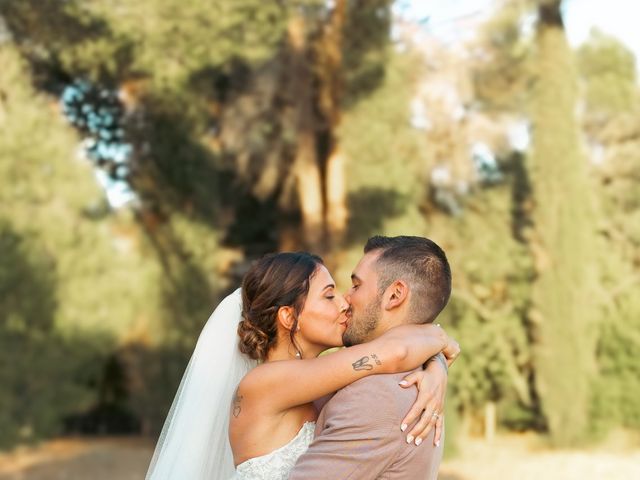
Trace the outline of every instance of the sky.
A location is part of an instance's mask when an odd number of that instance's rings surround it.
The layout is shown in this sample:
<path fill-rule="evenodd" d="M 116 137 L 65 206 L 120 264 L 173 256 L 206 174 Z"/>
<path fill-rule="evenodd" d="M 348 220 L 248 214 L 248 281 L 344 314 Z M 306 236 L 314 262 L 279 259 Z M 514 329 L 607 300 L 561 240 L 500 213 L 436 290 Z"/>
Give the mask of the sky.
<path fill-rule="evenodd" d="M 640 27 L 637 22 L 640 15 L 640 0 L 565 0 L 563 5 L 565 25 L 568 39 L 572 46 L 578 46 L 587 38 L 592 27 L 596 27 L 608 34 L 616 37 L 635 53 L 637 67 L 640 62 Z M 409 18 L 416 20 L 429 18 L 426 24 L 433 26 L 433 31 L 437 34 L 438 30 L 444 31 L 444 27 L 453 19 L 477 12 L 488 12 L 497 2 L 493 0 L 397 0 L 394 5 L 394 10 Z"/>

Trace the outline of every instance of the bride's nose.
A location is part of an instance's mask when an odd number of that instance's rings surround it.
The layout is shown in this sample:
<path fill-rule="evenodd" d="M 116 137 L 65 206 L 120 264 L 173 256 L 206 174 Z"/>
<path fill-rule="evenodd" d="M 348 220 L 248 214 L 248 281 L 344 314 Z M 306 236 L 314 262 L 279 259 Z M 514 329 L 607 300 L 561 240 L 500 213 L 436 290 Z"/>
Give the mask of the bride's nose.
<path fill-rule="evenodd" d="M 348 311 L 349 307 L 349 303 L 346 301 L 345 297 L 341 295 L 340 308 L 340 313 L 343 314 Z"/>

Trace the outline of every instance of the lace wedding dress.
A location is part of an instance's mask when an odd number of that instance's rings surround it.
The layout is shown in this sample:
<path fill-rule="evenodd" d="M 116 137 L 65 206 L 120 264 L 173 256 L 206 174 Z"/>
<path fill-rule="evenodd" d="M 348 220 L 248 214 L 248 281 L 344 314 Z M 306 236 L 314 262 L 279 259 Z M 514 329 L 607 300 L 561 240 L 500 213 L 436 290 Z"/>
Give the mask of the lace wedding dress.
<path fill-rule="evenodd" d="M 284 480 L 288 479 L 290 473 L 299 457 L 305 452 L 313 439 L 315 426 L 315 422 L 306 422 L 301 428 L 295 437 L 285 445 L 263 456 L 252 458 L 238 465 L 236 469 L 236 475 L 230 480 Z"/>

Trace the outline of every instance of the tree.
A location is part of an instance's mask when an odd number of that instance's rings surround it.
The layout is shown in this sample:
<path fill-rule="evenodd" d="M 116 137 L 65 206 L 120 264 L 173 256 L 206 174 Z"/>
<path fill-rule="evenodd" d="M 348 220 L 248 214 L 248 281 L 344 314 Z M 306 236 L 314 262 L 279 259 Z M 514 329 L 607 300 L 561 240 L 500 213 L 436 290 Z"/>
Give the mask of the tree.
<path fill-rule="evenodd" d="M 317 245 L 323 250 L 329 229 L 339 240 L 345 217 L 345 188 L 339 162 L 329 161 L 337 147 L 341 113 L 350 100 L 373 89 L 383 73 L 381 58 L 375 55 L 360 62 L 370 46 L 386 45 L 390 17 L 389 2 L 338 2 L 335 9 L 318 0 L 266 3 L 253 1 L 193 2 L 186 8 L 178 2 L 70 2 L 3 0 L 0 10 L 13 39 L 1 47 L 3 75 L 0 81 L 0 121 L 7 126 L 0 134 L 3 178 L 15 178 L 0 193 L 12 229 L 20 236 L 30 229 L 37 244 L 54 253 L 58 305 L 53 330 L 100 332 L 114 339 L 93 380 L 93 404 L 69 413 L 76 415 L 109 406 L 104 398 L 123 387 L 107 382 L 123 382 L 131 395 L 118 395 L 118 406 L 135 410 L 147 432 L 157 427 L 185 360 L 212 305 L 230 282 L 237 283 L 253 256 L 285 246 Z M 82 132 L 65 124 L 54 97 L 73 81 L 99 96 L 108 92 L 113 113 L 118 112 L 117 140 L 134 146 L 126 177 L 141 201 L 129 210 L 111 212 L 93 178 L 92 166 L 75 155 Z M 367 26 L 366 34 L 378 43 L 344 40 L 344 33 L 356 25 Z M 319 222 L 320 234 L 286 235 L 314 218 Z M 162 390 L 156 409 L 145 408 L 143 400 Z M 350 82 L 368 81 L 367 88 L 349 88 Z M 144 358 L 159 366 L 145 373 Z M 120 364 L 127 368 L 127 378 L 116 374 Z M 306 207 L 308 196 L 313 195 L 312 215 Z M 43 142 L 32 142 L 33 135 L 43 136 Z M 344 91 L 331 88 L 344 81 Z M 318 55 L 330 46 L 331 56 Z"/>
<path fill-rule="evenodd" d="M 603 266 L 602 287 L 605 292 L 605 311 L 599 333 L 597 353 L 598 369 L 591 415 L 597 431 L 606 432 L 618 424 L 636 429 L 640 423 L 640 410 L 635 399 L 640 393 L 640 374 L 629 353 L 639 348 L 640 330 L 640 305 L 634 291 L 640 283 L 638 271 L 640 243 L 640 231 L 638 224 L 640 209 L 639 177 L 637 171 L 640 154 L 639 92 L 637 85 L 636 66 L 632 52 L 617 40 L 600 32 L 592 31 L 588 41 L 576 51 L 585 95 L 583 125 L 592 149 L 591 157 L 594 163 L 599 195 L 602 201 L 603 218 L 600 224 L 600 231 L 607 246 L 607 256 Z"/>
<path fill-rule="evenodd" d="M 633 111 L 637 107 L 639 98 L 637 89 L 635 63 L 633 52 L 628 49 L 614 38 L 594 29 L 587 40 L 577 51 L 577 62 L 581 79 L 585 86 L 584 98 L 588 115 L 592 117 L 596 116 L 600 117 L 616 113 Z"/>
<path fill-rule="evenodd" d="M 127 280 L 118 287 L 104 281 L 104 267 L 108 262 L 121 263 L 112 254 L 111 246 L 87 213 L 100 197 L 88 166 L 74 159 L 77 138 L 61 118 L 53 105 L 33 90 L 25 63 L 14 46 L 9 43 L 0 46 L 0 62 L 4 66 L 0 84 L 0 211 L 0 380 L 2 384 L 0 425 L 0 444 L 7 446 L 17 441 L 31 441 L 62 431 L 64 419 L 87 408 L 97 397 L 90 384 L 99 373 L 103 356 L 111 348 L 113 336 L 125 325 L 135 321 L 131 306 L 115 300 L 126 296 Z"/>
<path fill-rule="evenodd" d="M 531 61 L 533 39 L 522 27 L 523 18 L 531 14 L 531 2 L 527 0 L 501 0 L 495 14 L 480 29 L 478 42 L 472 46 L 472 75 L 474 87 L 474 101 L 480 104 L 481 108 L 497 112 L 505 111 L 510 113 L 526 111 L 526 99 L 533 73 Z"/>
<path fill-rule="evenodd" d="M 534 281 L 529 316 L 533 329 L 536 386 L 552 438 L 561 445 L 579 441 L 588 427 L 590 391 L 594 371 L 595 333 L 598 310 L 595 304 L 599 245 L 596 233 L 596 221 L 587 162 L 579 142 L 576 109 L 576 74 L 572 56 L 564 32 L 559 0 L 539 1 L 536 39 L 538 76 L 532 98 L 533 145 L 529 168 L 534 206 L 532 214 L 533 225 L 529 238 L 536 276 Z"/>

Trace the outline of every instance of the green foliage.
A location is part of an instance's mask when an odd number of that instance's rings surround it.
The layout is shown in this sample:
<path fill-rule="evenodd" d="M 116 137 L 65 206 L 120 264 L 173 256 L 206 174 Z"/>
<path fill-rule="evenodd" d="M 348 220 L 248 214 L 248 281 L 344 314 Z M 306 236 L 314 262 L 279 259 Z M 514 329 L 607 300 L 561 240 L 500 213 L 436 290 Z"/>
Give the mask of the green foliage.
<path fill-rule="evenodd" d="M 640 408 L 637 401 L 640 390 L 640 368 L 637 361 L 637 353 L 640 348 L 640 303 L 635 295 L 628 293 L 616 301 L 615 308 L 605 317 L 598 346 L 598 356 L 599 374 L 594 383 L 594 397 L 591 414 L 596 431 L 606 432 L 617 426 L 622 426 L 636 429 L 640 428 Z"/>
<path fill-rule="evenodd" d="M 57 70 L 64 68 L 69 74 L 88 76 L 92 78 L 111 78 L 123 72 L 131 61 L 131 43 L 125 38 L 116 35 L 104 20 L 91 14 L 86 8 L 77 1 L 61 2 L 57 0 L 4 0 L 0 6 L 0 12 L 8 26 L 16 43 L 27 58 L 34 64 L 47 69 Z M 97 58 L 106 60 L 97 63 Z"/>
<path fill-rule="evenodd" d="M 58 275 L 66 280 L 57 285 L 58 309 L 55 322 L 58 328 L 72 330 L 86 328 L 117 334 L 133 324 L 141 309 L 133 299 L 139 291 L 139 300 L 153 298 L 154 293 L 130 288 L 138 283 L 131 271 L 139 272 L 141 278 L 148 278 L 158 270 L 133 251 L 140 238 L 127 227 L 128 219 L 115 217 L 105 224 L 92 221 L 90 212 L 105 201 L 92 174 L 90 164 L 77 156 L 78 139 L 57 111 L 57 104 L 43 96 L 36 95 L 30 84 L 25 64 L 11 47 L 1 47 L 0 56 L 4 69 L 0 84 L 0 89 L 7 92 L 5 123 L 0 134 L 1 155 L 0 170 L 3 179 L 8 179 L 0 192 L 3 215 L 19 234 L 38 239 L 38 243 L 49 252 Z M 113 272 L 117 280 L 105 277 L 105 271 Z M 39 132 L 40 140 L 34 143 L 34 132 Z M 145 281 L 149 286 L 154 282 Z"/>
<path fill-rule="evenodd" d="M 411 58 L 387 50 L 388 60 L 383 81 L 364 101 L 354 103 L 344 117 L 338 132 L 339 140 L 346 156 L 349 160 L 346 167 L 349 212 L 350 216 L 346 238 L 346 249 L 334 256 L 338 261 L 335 266 L 334 277 L 339 284 L 346 288 L 352 269 L 362 255 L 362 248 L 367 238 L 375 234 L 423 234 L 426 223 L 417 206 L 422 194 L 424 171 L 428 156 L 423 135 L 412 129 L 408 122 L 409 116 L 410 89 L 406 88 L 406 79 L 412 64 Z"/>
<path fill-rule="evenodd" d="M 224 65 L 232 59 L 253 63 L 264 60 L 273 53 L 284 33 L 286 10 L 277 2 L 262 2 L 255 0 L 205 2 L 195 1 L 186 3 L 175 0 L 161 2 L 148 0 L 134 3 L 126 1 L 105 1 L 93 2 L 86 7 L 87 11 L 109 24 L 117 37 L 125 38 L 135 46 L 132 63 L 129 68 L 133 71 L 144 72 L 163 84 L 175 84 L 204 69 Z M 103 62 L 107 57 L 103 54 L 96 57 L 96 61 Z"/>
<path fill-rule="evenodd" d="M 533 147 L 529 168 L 535 206 L 532 214 L 533 228 L 529 238 L 536 274 L 532 292 L 532 307 L 529 315 L 533 326 L 535 372 L 537 389 L 553 440 L 560 444 L 574 443 L 581 440 L 588 426 L 588 406 L 595 359 L 596 321 L 598 317 L 597 290 L 600 245 L 596 235 L 597 224 L 586 160 L 579 145 L 578 126 L 574 113 L 576 101 L 576 78 L 572 54 L 552 5 L 549 11 L 541 9 L 542 21 L 538 27 L 537 44 L 537 85 L 532 97 Z"/>
<path fill-rule="evenodd" d="M 585 44 L 578 49 L 577 56 L 585 96 L 584 128 L 591 142 L 598 145 L 596 177 L 598 181 L 602 212 L 601 229 L 607 252 L 607 258 L 603 263 L 602 294 L 606 307 L 599 333 L 597 354 L 598 376 L 594 379 L 593 398 L 591 407 L 592 429 L 599 434 L 603 434 L 619 425 L 637 429 L 640 409 L 636 400 L 640 386 L 640 380 L 630 353 L 638 348 L 640 305 L 633 293 L 640 281 L 638 274 L 638 252 L 640 248 L 640 194 L 637 167 L 640 157 L 639 95 L 634 55 L 615 38 L 594 30 Z"/>
<path fill-rule="evenodd" d="M 11 45 L 0 46 L 0 62 L 3 66 L 0 89 L 3 94 L 0 136 L 0 176 L 3 180 L 0 196 L 3 251 L 1 258 L 2 297 L 0 342 L 2 355 L 3 415 L 2 441 L 4 445 L 19 439 L 27 440 L 60 431 L 64 417 L 81 413 L 98 400 L 98 392 L 92 387 L 113 344 L 136 330 L 156 332 L 159 293 L 157 277 L 159 270 L 143 251 L 138 254 L 134 246 L 142 240 L 127 229 L 128 219 L 116 217 L 105 223 L 93 220 L 90 212 L 103 202 L 88 163 L 76 157 L 78 139 L 57 112 L 57 105 L 32 89 L 25 63 Z"/>
<path fill-rule="evenodd" d="M 592 133 L 603 143 L 605 150 L 604 164 L 599 169 L 600 190 L 603 210 L 606 220 L 603 224 L 603 233 L 608 246 L 603 283 L 606 311 L 600 331 L 597 355 L 599 374 L 595 381 L 592 414 L 595 430 L 599 433 L 605 433 L 619 424 L 637 429 L 640 416 L 640 407 L 636 399 L 640 388 L 640 379 L 634 358 L 640 336 L 640 303 L 636 294 L 640 279 L 638 272 L 638 253 L 640 249 L 640 190 L 638 186 L 640 179 L 637 166 L 640 161 L 640 124 L 637 110 L 631 113 L 611 114 L 606 122 Z"/>
<path fill-rule="evenodd" d="M 630 111 L 637 107 L 639 98 L 636 82 L 636 66 L 634 54 L 616 39 L 597 30 L 592 30 L 589 39 L 577 50 L 577 61 L 580 73 L 586 86 L 585 97 L 587 108 L 590 113 L 607 114 Z"/>
<path fill-rule="evenodd" d="M 54 0 L 5 0 L 0 10 L 18 42 L 31 58 L 40 61 L 57 63 L 73 75 L 86 75 L 94 79 L 121 79 L 133 74 L 150 76 L 160 85 L 173 86 L 183 84 L 194 74 L 206 68 L 220 67 L 231 60 L 253 63 L 265 60 L 272 53 L 282 39 L 287 11 L 277 2 L 266 3 L 253 0 L 208 2 L 204 1 L 183 2 L 150 0 L 132 3 L 127 1 L 65 2 Z"/>
<path fill-rule="evenodd" d="M 0 383 L 3 387 L 0 396 L 0 448 L 9 446 L 16 442 L 32 441 L 61 431 L 62 421 L 66 416 L 87 407 L 95 396 L 89 383 L 100 367 L 100 357 L 108 347 L 108 338 L 73 336 L 61 336 L 54 326 L 57 308 L 55 262 L 46 251 L 16 233 L 6 221 L 0 219 L 0 248 L 3 253 L 0 258 Z"/>
<path fill-rule="evenodd" d="M 457 272 L 451 305 L 443 315 L 443 320 L 451 324 L 454 334 L 472 355 L 462 357 L 452 370 L 452 387 L 460 408 L 472 416 L 477 415 L 488 401 L 497 402 L 503 411 L 535 411 L 536 407 L 529 382 L 531 374 L 531 355 L 525 315 L 529 300 L 532 267 L 526 246 L 512 236 L 511 198 L 514 179 L 510 177 L 502 186 L 475 193 L 464 222 L 438 222 L 433 226 L 444 239 L 450 261 Z M 503 414 L 502 421 L 508 424 L 509 418 Z M 536 427 L 530 420 L 526 426 Z"/>
<path fill-rule="evenodd" d="M 354 193 L 365 188 L 375 188 L 392 189 L 401 195 L 417 195 L 420 191 L 422 182 L 426 173 L 423 169 L 429 158 L 423 135 L 409 125 L 409 106 L 412 91 L 406 87 L 407 77 L 413 65 L 411 57 L 388 53 L 389 59 L 386 69 L 384 81 L 367 99 L 366 103 L 358 104 L 347 113 L 339 134 L 344 149 L 350 161 L 347 170 L 350 192 Z"/>
<path fill-rule="evenodd" d="M 343 52 L 344 60 L 343 71 L 346 90 L 344 103 L 348 108 L 359 99 L 366 98 L 378 87 L 388 70 L 389 51 L 388 47 L 392 16 L 390 5 L 392 0 L 361 0 L 347 2 L 348 9 L 346 25 L 344 27 L 344 41 Z"/>
<path fill-rule="evenodd" d="M 526 0 L 505 0 L 494 16 L 481 28 L 478 48 L 482 51 L 482 55 L 474 62 L 472 76 L 475 92 L 474 101 L 493 111 L 518 111 L 526 108 L 526 97 L 533 72 L 531 61 L 531 55 L 533 47 L 533 38 L 523 30 L 522 22 L 530 7 Z"/>
<path fill-rule="evenodd" d="M 364 243 L 368 237 L 377 234 L 423 234 L 426 222 L 417 208 L 423 192 L 423 179 L 426 174 L 425 165 L 429 158 L 423 135 L 409 126 L 409 115 L 410 89 L 406 88 L 406 79 L 412 64 L 412 58 L 386 50 L 388 59 L 383 80 L 365 101 L 354 102 L 344 117 L 338 132 L 338 138 L 348 160 L 346 167 L 348 202 L 350 215 L 346 237 L 347 252 L 336 255 L 340 260 L 336 266 L 335 278 L 340 282 L 350 279 L 351 270 L 361 256 Z"/>

